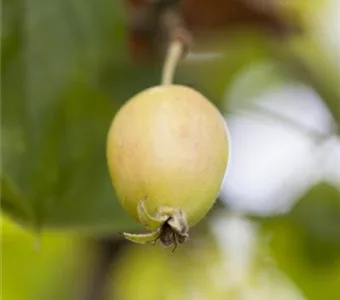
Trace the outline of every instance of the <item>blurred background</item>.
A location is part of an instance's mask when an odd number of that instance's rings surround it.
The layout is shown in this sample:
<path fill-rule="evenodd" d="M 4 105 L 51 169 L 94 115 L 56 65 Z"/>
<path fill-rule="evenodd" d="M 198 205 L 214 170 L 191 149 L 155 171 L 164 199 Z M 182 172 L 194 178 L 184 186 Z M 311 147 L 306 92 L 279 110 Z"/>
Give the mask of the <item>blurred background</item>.
<path fill-rule="evenodd" d="M 96 0 L 4 0 L 2 14 L 1 59 L 1 125 L 2 143 L 1 204 L 2 300 L 52 299 L 87 300 L 186 299 L 201 300 L 238 299 L 242 300 L 273 299 L 340 299 L 340 25 L 340 0 L 181 0 Z M 212 101 L 225 117 L 231 136 L 231 158 L 219 198 L 207 217 L 192 229 L 191 240 L 173 252 L 160 246 L 135 245 L 119 238 L 118 232 L 141 230 L 140 226 L 131 220 L 118 204 L 109 178 L 105 157 L 106 135 L 112 119 L 121 105 L 139 91 L 159 84 L 167 37 L 160 25 L 162 13 L 170 7 L 176 9 L 193 38 L 192 48 L 178 69 L 174 82 L 195 87 Z"/>

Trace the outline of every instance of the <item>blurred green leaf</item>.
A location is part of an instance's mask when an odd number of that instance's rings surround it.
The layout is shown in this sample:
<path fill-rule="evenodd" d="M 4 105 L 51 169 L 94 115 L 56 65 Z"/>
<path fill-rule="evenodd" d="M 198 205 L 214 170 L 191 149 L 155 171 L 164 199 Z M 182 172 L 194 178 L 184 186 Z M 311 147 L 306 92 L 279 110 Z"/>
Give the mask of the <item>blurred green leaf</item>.
<path fill-rule="evenodd" d="M 2 299 L 19 300 L 25 299 L 29 300 L 46 299 L 72 299 L 78 293 L 81 287 L 82 271 L 91 260 L 87 252 L 82 248 L 82 244 L 72 236 L 63 234 L 46 233 L 41 236 L 34 236 L 20 228 L 2 215 L 1 218 L 1 229 L 2 237 L 1 241 L 2 273 L 2 286 L 1 293 Z"/>
<path fill-rule="evenodd" d="M 235 75 L 245 70 L 250 64 L 262 62 L 270 57 L 270 44 L 268 38 L 259 32 L 251 32 L 240 29 L 236 29 L 224 35 L 218 44 L 214 45 L 214 52 L 218 57 L 207 61 L 206 60 L 183 63 L 182 67 L 179 70 L 185 81 L 191 80 L 188 84 L 192 84 L 202 91 L 208 98 L 219 106 L 224 106 L 225 98 L 225 93 L 233 86 Z M 206 50 L 203 45 L 201 49 L 193 49 L 204 53 L 205 50 L 211 51 L 211 45 Z"/>
<path fill-rule="evenodd" d="M 32 212 L 29 207 L 27 202 L 22 196 L 16 187 L 11 183 L 10 183 L 9 179 L 4 176 L 1 176 L 1 205 L 2 209 L 6 211 L 10 216 L 19 222 L 24 222 L 26 223 L 33 219 Z"/>
<path fill-rule="evenodd" d="M 265 234 L 270 234 L 272 237 L 271 245 L 279 267 L 288 274 L 303 291 L 308 299 L 336 299 L 339 295 L 338 285 L 340 278 L 340 194 L 338 190 L 326 184 L 319 184 L 312 189 L 303 197 L 292 211 L 287 215 L 267 220 L 263 222 L 263 227 Z"/>
<path fill-rule="evenodd" d="M 273 49 L 273 56 L 279 60 L 281 65 L 280 67 L 281 71 L 294 80 L 301 82 L 310 86 L 319 94 L 337 124 L 337 130 L 339 130 L 340 122 L 340 87 L 338 83 L 338 79 L 340 74 L 338 66 L 334 63 L 334 57 L 329 54 L 321 43 L 323 42 L 316 40 L 314 37 L 306 35 L 299 38 L 289 40 L 286 44 L 277 43 Z"/>
<path fill-rule="evenodd" d="M 264 60 L 253 63 L 239 71 L 235 76 L 231 86 L 229 89 L 228 106 L 227 108 L 233 112 L 234 110 L 254 108 L 254 99 L 262 95 L 263 92 L 279 86 L 288 81 L 288 78 L 284 78 L 283 74 L 280 73 L 276 62 L 270 59 L 264 59 Z"/>
<path fill-rule="evenodd" d="M 106 165 L 105 150 L 106 136 L 110 123 L 122 100 L 116 101 L 102 91 L 98 84 L 99 73 L 108 60 L 117 61 L 125 57 L 124 45 L 125 33 L 123 18 L 122 2 L 103 0 L 97 2 L 76 0 L 47 2 L 39 0 L 18 0 L 4 2 L 4 26 L 2 60 L 2 110 L 3 120 L 2 133 L 3 175 L 7 178 L 2 194 L 3 204 L 2 209 L 10 215 L 30 226 L 37 228 L 54 227 L 120 230 L 135 226 L 121 209 L 115 198 Z"/>

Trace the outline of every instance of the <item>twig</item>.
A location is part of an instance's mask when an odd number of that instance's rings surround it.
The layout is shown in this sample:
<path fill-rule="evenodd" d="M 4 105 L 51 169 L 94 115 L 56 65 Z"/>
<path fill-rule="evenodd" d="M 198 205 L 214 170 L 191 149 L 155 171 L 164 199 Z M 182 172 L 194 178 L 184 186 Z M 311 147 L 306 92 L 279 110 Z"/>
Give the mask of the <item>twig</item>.
<path fill-rule="evenodd" d="M 162 79 L 161 83 L 164 85 L 168 85 L 172 84 L 176 68 L 177 65 L 181 58 L 183 54 L 184 49 L 182 41 L 178 40 L 174 40 L 176 41 L 171 42 L 169 46 L 166 58 L 164 64 L 162 74 Z"/>
<path fill-rule="evenodd" d="M 172 84 L 177 65 L 178 65 L 179 61 L 185 57 L 191 45 L 192 41 L 191 35 L 185 27 L 183 19 L 181 15 L 180 10 L 174 3 L 170 1 L 168 5 L 163 4 L 161 11 L 160 10 L 159 24 L 162 34 L 166 39 L 167 43 L 166 55 L 163 68 L 162 74 L 162 78 L 161 83 L 165 85 L 168 84 Z"/>

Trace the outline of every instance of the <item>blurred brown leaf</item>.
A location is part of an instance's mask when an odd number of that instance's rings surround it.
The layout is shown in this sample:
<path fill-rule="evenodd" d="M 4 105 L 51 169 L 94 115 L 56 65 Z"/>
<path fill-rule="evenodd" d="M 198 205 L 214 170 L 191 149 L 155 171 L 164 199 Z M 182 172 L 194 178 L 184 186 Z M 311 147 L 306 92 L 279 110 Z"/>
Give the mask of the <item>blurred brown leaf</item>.
<path fill-rule="evenodd" d="M 275 34 L 276 36 L 287 33 L 294 32 L 297 28 L 296 24 L 292 24 L 291 21 L 285 19 L 280 15 L 278 10 L 275 5 L 275 0 L 265 1 L 261 1 L 261 5 L 249 1 L 229 0 L 213 0 L 209 1 L 201 0 L 162 0 L 158 1 L 142 0 L 126 0 L 129 32 L 128 43 L 129 50 L 134 60 L 141 61 L 154 61 L 160 41 L 156 38 L 159 24 L 157 20 L 159 13 L 164 7 L 169 6 L 178 8 L 181 15 L 187 28 L 193 36 L 196 43 L 200 42 L 207 39 L 213 39 L 214 35 L 225 32 L 236 27 L 244 27 Z M 263 9 L 264 4 L 271 8 L 269 9 Z"/>

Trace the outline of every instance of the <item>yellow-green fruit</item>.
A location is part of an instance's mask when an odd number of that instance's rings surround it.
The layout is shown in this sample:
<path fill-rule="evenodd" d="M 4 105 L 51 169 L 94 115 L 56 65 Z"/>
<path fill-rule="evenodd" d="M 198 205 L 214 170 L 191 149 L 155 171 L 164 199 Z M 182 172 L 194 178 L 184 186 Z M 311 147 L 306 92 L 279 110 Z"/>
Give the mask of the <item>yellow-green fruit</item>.
<path fill-rule="evenodd" d="M 212 206 L 219 192 L 226 169 L 228 160 L 228 138 L 223 117 L 219 112 L 203 95 L 191 88 L 179 85 L 164 85 L 147 89 L 136 95 L 123 106 L 114 118 L 108 135 L 107 148 L 107 157 L 109 169 L 114 187 L 121 204 L 130 215 L 139 221 L 137 208 L 139 201 L 146 197 L 145 205 L 150 215 L 155 215 L 161 207 L 170 207 L 179 209 L 185 213 L 188 225 L 192 226 L 202 219 Z"/>

